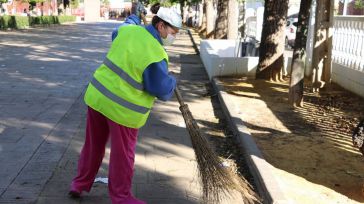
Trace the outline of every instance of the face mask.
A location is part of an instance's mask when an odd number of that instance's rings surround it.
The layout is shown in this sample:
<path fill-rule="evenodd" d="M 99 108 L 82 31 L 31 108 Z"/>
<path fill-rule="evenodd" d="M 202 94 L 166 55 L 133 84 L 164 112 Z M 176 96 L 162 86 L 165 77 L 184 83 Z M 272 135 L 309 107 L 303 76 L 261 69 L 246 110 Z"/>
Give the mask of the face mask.
<path fill-rule="evenodd" d="M 175 36 L 171 34 L 168 34 L 166 38 L 161 38 L 163 45 L 167 46 L 172 45 L 175 39 Z"/>

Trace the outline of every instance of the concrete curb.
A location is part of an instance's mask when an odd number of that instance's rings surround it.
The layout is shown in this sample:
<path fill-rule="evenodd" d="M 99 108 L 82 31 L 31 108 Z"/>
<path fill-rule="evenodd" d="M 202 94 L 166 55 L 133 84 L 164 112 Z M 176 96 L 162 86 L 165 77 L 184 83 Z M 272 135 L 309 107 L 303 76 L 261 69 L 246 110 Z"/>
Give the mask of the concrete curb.
<path fill-rule="evenodd" d="M 284 194 L 280 188 L 272 173 L 272 167 L 264 158 L 261 152 L 258 148 L 250 133 L 248 132 L 247 128 L 243 123 L 239 115 L 239 107 L 231 100 L 229 100 L 229 95 L 224 91 L 220 81 L 213 77 L 212 82 L 213 86 L 218 95 L 221 106 L 225 115 L 230 126 L 234 132 L 242 152 L 244 152 L 245 157 L 258 189 L 257 189 L 259 194 L 263 200 L 263 203 L 286 204 L 290 202 L 285 198 Z"/>
<path fill-rule="evenodd" d="M 241 151 L 244 152 L 244 155 L 249 167 L 249 169 L 253 176 L 257 189 L 258 193 L 263 200 L 263 204 L 288 204 L 292 203 L 285 197 L 284 193 L 280 188 L 277 182 L 272 173 L 274 167 L 269 164 L 264 158 L 262 154 L 248 130 L 240 118 L 239 111 L 239 107 L 231 100 L 229 100 L 229 95 L 224 91 L 220 81 L 216 78 L 212 78 L 211 81 L 212 85 L 217 94 L 222 108 L 226 118 L 235 135 L 240 147 Z M 188 28 L 187 31 L 193 44 L 197 54 L 199 55 L 199 50 L 191 32 Z"/>
<path fill-rule="evenodd" d="M 200 55 L 200 52 L 198 47 L 196 43 L 190 30 L 191 29 L 187 29 L 188 34 L 191 39 L 191 40 L 193 44 L 193 46 L 197 55 Z"/>

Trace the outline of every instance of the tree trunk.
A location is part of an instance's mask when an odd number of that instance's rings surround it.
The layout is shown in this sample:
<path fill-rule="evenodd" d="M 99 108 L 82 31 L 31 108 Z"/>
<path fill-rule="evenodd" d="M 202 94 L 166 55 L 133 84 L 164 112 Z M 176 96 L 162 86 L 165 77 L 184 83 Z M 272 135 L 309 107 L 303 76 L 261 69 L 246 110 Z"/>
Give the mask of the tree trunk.
<path fill-rule="evenodd" d="M 239 5 L 237 0 L 228 0 L 228 22 L 227 39 L 234 39 L 234 40 L 238 38 L 238 29 L 239 11 Z"/>
<path fill-rule="evenodd" d="M 200 14 L 200 16 L 201 14 L 200 19 L 202 19 L 199 29 L 199 33 L 205 37 L 206 37 L 206 30 L 207 24 L 206 20 L 207 22 L 206 17 L 206 0 L 202 0 L 202 10 Z"/>
<path fill-rule="evenodd" d="M 304 78 L 305 66 L 306 46 L 308 31 L 308 26 L 310 14 L 310 10 L 312 1 L 308 0 L 306 1 L 301 1 L 299 13 L 298 18 L 296 36 L 292 60 L 291 71 L 290 87 L 289 92 L 289 98 L 291 105 L 303 107 L 303 94 Z"/>
<path fill-rule="evenodd" d="M 44 2 L 41 2 L 41 16 L 43 16 L 44 15 L 43 10 L 43 8 Z"/>
<path fill-rule="evenodd" d="M 259 62 L 256 74 L 256 78 L 277 81 L 282 79 L 282 70 L 284 63 L 284 39 L 285 33 L 286 19 L 288 7 L 288 0 L 265 0 L 265 3 L 263 25 L 260 48 Z"/>
<path fill-rule="evenodd" d="M 244 23 L 245 15 L 245 1 L 238 1 L 238 8 L 239 6 L 238 12 L 239 10 L 238 15 L 238 31 L 240 34 L 241 38 L 245 38 L 245 21 Z"/>
<path fill-rule="evenodd" d="M 182 14 L 183 19 L 183 23 L 187 24 L 187 23 L 189 16 L 189 8 L 190 6 L 189 5 L 185 5 L 183 8 L 183 16 Z"/>
<path fill-rule="evenodd" d="M 228 28 L 227 21 L 227 16 L 228 16 L 227 12 L 228 2 L 230 0 L 218 0 L 217 11 L 218 15 L 216 19 L 215 26 L 214 38 L 217 39 L 226 39 L 227 33 L 227 26 Z"/>
<path fill-rule="evenodd" d="M 203 25 L 204 8 L 204 4 L 203 0 L 200 4 L 199 2 L 199 17 L 198 24 L 198 28 L 201 28 Z"/>
<path fill-rule="evenodd" d="M 184 16 L 184 10 L 186 2 L 185 0 L 179 0 L 180 6 L 181 17 L 183 18 Z M 185 19 L 182 19 L 184 23 L 185 23 L 184 20 Z"/>
<path fill-rule="evenodd" d="M 206 29 L 205 30 L 206 33 L 207 22 L 206 11 L 207 9 L 206 0 L 204 0 L 203 9 L 202 26 L 201 24 L 202 29 Z"/>
<path fill-rule="evenodd" d="M 215 19 L 214 17 L 214 13 L 213 0 L 206 0 L 206 36 L 207 38 L 211 38 L 212 35 L 213 37 L 214 25 Z"/>

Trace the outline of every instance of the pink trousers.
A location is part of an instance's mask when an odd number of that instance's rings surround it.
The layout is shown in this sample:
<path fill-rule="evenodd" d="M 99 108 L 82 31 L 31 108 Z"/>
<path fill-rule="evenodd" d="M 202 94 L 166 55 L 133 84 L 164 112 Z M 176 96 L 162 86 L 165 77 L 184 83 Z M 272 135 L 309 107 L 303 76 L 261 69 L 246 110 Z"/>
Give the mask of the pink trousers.
<path fill-rule="evenodd" d="M 108 184 L 110 196 L 113 204 L 144 204 L 144 202 L 134 198 L 131 192 L 132 179 L 133 175 L 135 150 L 137 139 L 138 129 L 130 128 L 120 125 L 110 120 L 100 113 L 88 107 L 87 117 L 86 136 L 84 145 L 81 152 L 80 158 L 78 162 L 78 171 L 77 175 L 73 180 L 71 186 L 71 190 L 76 191 L 81 193 L 83 191 L 89 192 L 91 188 L 104 156 L 106 144 L 110 136 L 111 142 L 111 152 L 109 165 Z"/>

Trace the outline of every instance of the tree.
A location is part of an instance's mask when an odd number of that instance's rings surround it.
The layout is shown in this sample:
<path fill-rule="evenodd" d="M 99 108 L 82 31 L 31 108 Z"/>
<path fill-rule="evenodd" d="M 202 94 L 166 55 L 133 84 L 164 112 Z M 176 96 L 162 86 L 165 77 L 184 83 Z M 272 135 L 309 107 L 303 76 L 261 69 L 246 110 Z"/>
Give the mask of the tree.
<path fill-rule="evenodd" d="M 185 12 L 186 0 L 178 0 L 180 5 L 180 9 L 182 18 L 184 18 L 185 14 L 184 16 L 185 13 L 183 12 Z M 187 19 L 182 19 L 185 20 Z"/>
<path fill-rule="evenodd" d="M 239 4 L 237 0 L 228 0 L 228 16 L 227 25 L 228 29 L 227 30 L 227 39 L 236 39 L 238 38 L 239 16 Z"/>
<path fill-rule="evenodd" d="M 362 9 L 364 7 L 364 3 L 363 0 L 355 0 L 354 5 L 355 8 L 358 9 Z"/>
<path fill-rule="evenodd" d="M 79 4 L 79 0 L 70 0 L 70 4 L 72 9 L 74 9 L 78 8 Z"/>
<path fill-rule="evenodd" d="M 214 38 L 217 39 L 227 38 L 227 32 L 228 22 L 227 24 L 228 16 L 228 0 L 218 0 L 217 11 L 217 16 L 215 24 Z"/>
<path fill-rule="evenodd" d="M 236 0 L 218 0 L 217 11 L 217 16 L 215 24 L 215 29 L 214 38 L 217 39 L 237 39 L 238 35 L 238 20 L 239 16 L 238 7 L 238 1 Z"/>
<path fill-rule="evenodd" d="M 207 37 L 211 37 L 212 35 L 213 34 L 215 21 L 214 14 L 213 0 L 205 0 L 206 8 L 206 31 Z"/>
<path fill-rule="evenodd" d="M 9 1 L 7 0 L 0 0 L 0 14 L 2 10 L 2 5 L 3 3 L 7 3 Z"/>
<path fill-rule="evenodd" d="M 198 17 L 199 16 L 198 23 L 198 27 L 200 30 L 202 26 L 203 28 L 204 14 L 205 14 L 204 9 L 204 0 L 203 0 L 198 4 L 199 6 L 199 13 Z"/>
<path fill-rule="evenodd" d="M 256 78 L 261 79 L 271 80 L 278 81 L 282 76 L 281 74 L 284 63 L 284 59 L 283 55 L 284 49 L 284 43 L 285 29 L 286 19 L 288 7 L 288 0 L 266 0 L 263 20 L 263 26 L 261 39 L 259 61 L 257 70 L 256 74 Z"/>
<path fill-rule="evenodd" d="M 110 5 L 110 1 L 108 0 L 101 0 L 101 4 L 106 7 Z"/>
<path fill-rule="evenodd" d="M 296 36 L 292 60 L 291 71 L 289 94 L 290 103 L 295 106 L 303 107 L 303 91 L 304 79 L 305 65 L 306 49 L 306 45 L 308 30 L 308 26 L 310 14 L 310 10 L 312 1 L 308 0 L 306 1 L 302 0 L 300 6 L 298 17 Z"/>

